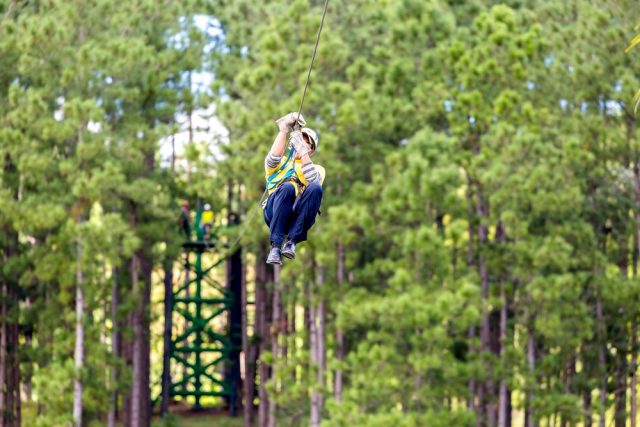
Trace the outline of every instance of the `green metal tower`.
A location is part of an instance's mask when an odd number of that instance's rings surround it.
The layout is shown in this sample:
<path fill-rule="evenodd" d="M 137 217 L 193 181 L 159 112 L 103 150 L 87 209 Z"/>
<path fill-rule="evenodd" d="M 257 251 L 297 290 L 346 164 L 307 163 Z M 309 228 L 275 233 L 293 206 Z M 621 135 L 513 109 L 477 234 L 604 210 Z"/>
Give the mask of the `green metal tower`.
<path fill-rule="evenodd" d="M 172 300 L 164 303 L 170 304 L 174 319 L 170 348 L 170 355 L 173 374 L 169 391 L 169 397 L 193 397 L 194 402 L 193 410 L 201 409 L 201 398 L 208 396 L 224 397 L 235 404 L 236 398 L 236 388 L 225 379 L 224 365 L 234 350 L 227 333 L 227 315 L 234 301 L 234 295 L 213 277 L 212 271 L 223 262 L 222 253 L 213 243 L 205 241 L 203 231 L 200 226 L 202 211 L 199 207 L 196 217 L 195 226 L 197 240 L 183 243 L 185 258 L 185 280 L 173 288 Z M 216 260 L 216 254 L 221 256 Z"/>

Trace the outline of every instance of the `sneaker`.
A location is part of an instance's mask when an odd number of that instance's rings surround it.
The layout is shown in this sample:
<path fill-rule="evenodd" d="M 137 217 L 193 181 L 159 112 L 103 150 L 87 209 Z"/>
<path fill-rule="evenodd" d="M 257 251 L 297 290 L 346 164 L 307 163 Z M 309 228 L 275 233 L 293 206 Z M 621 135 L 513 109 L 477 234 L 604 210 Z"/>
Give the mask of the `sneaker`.
<path fill-rule="evenodd" d="M 291 259 L 295 259 L 296 255 L 295 250 L 296 246 L 294 242 L 290 240 L 285 243 L 285 244 L 282 249 L 281 254 L 287 258 Z"/>
<path fill-rule="evenodd" d="M 279 265 L 282 264 L 281 257 L 281 249 L 278 247 L 272 247 L 270 252 L 266 261 L 267 264 L 275 264 Z"/>

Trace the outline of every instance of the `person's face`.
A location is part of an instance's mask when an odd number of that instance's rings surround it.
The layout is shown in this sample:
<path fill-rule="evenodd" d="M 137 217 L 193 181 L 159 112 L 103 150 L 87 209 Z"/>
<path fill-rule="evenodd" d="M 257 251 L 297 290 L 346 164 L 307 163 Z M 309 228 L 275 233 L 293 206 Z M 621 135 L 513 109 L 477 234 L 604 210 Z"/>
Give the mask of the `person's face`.
<path fill-rule="evenodd" d="M 310 150 L 309 155 L 312 156 L 315 152 L 314 145 L 307 134 L 303 133 L 302 135 L 305 143 L 309 149 Z"/>

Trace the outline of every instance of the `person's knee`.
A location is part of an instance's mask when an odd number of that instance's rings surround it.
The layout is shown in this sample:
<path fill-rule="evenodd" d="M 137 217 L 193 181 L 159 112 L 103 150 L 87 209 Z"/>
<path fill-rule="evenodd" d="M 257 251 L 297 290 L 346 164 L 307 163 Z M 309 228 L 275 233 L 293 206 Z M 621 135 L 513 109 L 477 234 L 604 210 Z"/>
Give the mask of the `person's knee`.
<path fill-rule="evenodd" d="M 295 198 L 296 193 L 294 185 L 293 185 L 289 183 L 284 183 L 281 189 L 279 189 L 278 194 L 281 198 L 285 198 L 286 199 L 291 198 Z"/>
<path fill-rule="evenodd" d="M 317 197 L 322 196 L 322 191 L 323 193 L 322 186 L 318 183 L 311 183 L 306 187 L 305 191 L 310 193 L 308 194 L 311 196 L 315 196 Z"/>

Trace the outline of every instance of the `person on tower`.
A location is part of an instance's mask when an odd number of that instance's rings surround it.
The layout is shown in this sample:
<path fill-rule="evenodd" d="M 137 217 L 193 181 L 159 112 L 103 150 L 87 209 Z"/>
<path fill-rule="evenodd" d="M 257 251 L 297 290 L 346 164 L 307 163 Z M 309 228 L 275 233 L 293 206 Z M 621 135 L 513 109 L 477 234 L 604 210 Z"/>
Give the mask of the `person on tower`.
<path fill-rule="evenodd" d="M 313 163 L 311 159 L 318 150 L 319 143 L 318 134 L 307 126 L 303 116 L 298 113 L 290 113 L 276 121 L 279 131 L 264 162 L 267 184 L 268 198 L 264 205 L 264 219 L 270 230 L 271 249 L 266 262 L 270 264 L 282 264 L 281 256 L 291 259 L 296 259 L 296 244 L 307 240 L 307 232 L 313 225 L 321 206 L 325 169 L 321 166 Z M 288 135 L 290 141 L 288 152 L 285 153 Z"/>
<path fill-rule="evenodd" d="M 213 226 L 214 219 L 214 215 L 210 203 L 205 203 L 203 212 L 201 220 L 204 233 L 204 239 L 209 240 L 211 236 L 211 230 Z"/>
<path fill-rule="evenodd" d="M 185 200 L 182 202 L 180 210 L 180 218 L 179 222 L 180 224 L 180 229 L 184 235 L 187 240 L 191 240 L 191 225 L 190 223 L 191 219 L 191 215 L 189 202 Z"/>

